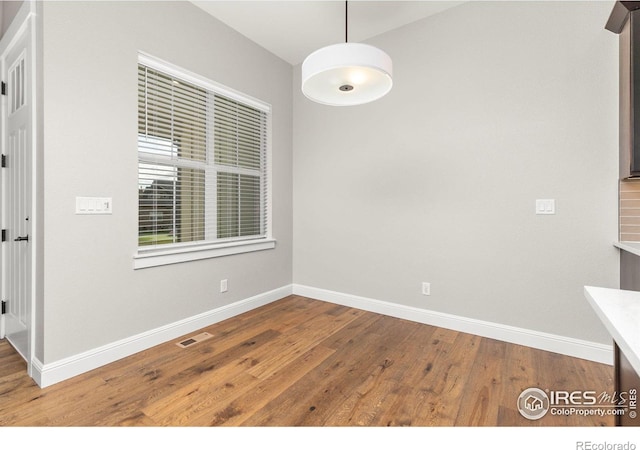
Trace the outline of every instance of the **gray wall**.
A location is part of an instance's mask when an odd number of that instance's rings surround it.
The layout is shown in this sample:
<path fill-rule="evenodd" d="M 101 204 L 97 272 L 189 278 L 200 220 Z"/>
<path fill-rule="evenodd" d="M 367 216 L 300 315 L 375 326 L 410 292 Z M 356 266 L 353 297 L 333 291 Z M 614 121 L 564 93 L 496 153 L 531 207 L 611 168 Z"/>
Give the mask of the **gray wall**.
<path fill-rule="evenodd" d="M 3 36 L 11 24 L 14 18 L 18 12 L 23 3 L 23 0 L 15 1 L 6 0 L 2 0 L 0 3 L 0 37 Z"/>
<path fill-rule="evenodd" d="M 45 310 L 37 325 L 42 336 L 36 354 L 48 363 L 286 285 L 292 282 L 292 121 L 291 66 L 187 2 L 90 2 L 43 2 L 42 9 L 43 148 L 44 280 L 39 306 Z M 141 50 L 272 104 L 273 110 L 273 229 L 277 244 L 273 250 L 133 271 L 132 267 L 137 241 L 137 52 Z M 102 196 L 114 198 L 112 216 L 75 216 L 75 196 Z M 229 279 L 229 292 L 219 294 L 220 279 Z"/>
<path fill-rule="evenodd" d="M 391 54 L 394 64 L 394 88 L 388 96 L 372 104 L 340 109 L 315 104 L 305 99 L 299 91 L 299 66 L 294 71 L 294 283 L 565 336 L 606 343 L 611 340 L 583 297 L 583 285 L 618 287 L 619 268 L 617 251 L 612 245 L 617 235 L 617 36 L 604 30 L 612 2 L 471 2 L 377 37 L 370 42 Z M 556 198 L 557 215 L 535 216 L 536 198 Z M 431 282 L 431 296 L 420 295 L 421 281 Z"/>

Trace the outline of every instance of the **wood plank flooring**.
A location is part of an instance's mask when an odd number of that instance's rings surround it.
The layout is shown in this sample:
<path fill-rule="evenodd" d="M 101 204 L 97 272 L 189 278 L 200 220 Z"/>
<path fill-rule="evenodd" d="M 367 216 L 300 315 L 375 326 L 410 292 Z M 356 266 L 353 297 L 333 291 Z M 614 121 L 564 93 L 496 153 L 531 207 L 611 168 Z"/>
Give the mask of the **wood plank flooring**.
<path fill-rule="evenodd" d="M 528 387 L 557 390 L 613 391 L 613 367 L 358 310 L 297 296 L 289 297 L 191 334 L 207 331 L 215 337 L 183 349 L 169 342 L 41 390 L 26 374 L 26 365 L 5 340 L 0 342 L 0 426 L 547 426 L 613 426 L 612 417 L 553 416 L 549 414 L 535 422 L 522 417 L 516 409 L 517 397 Z"/>

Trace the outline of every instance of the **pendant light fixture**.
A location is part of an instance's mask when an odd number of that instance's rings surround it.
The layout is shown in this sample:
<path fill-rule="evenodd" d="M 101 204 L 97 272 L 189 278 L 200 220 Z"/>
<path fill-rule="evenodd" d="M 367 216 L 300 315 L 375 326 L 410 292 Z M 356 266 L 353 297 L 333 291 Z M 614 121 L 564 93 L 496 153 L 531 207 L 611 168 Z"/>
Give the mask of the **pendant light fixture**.
<path fill-rule="evenodd" d="M 302 65 L 302 91 L 306 97 L 316 102 L 333 106 L 347 106 L 368 103 L 378 99 L 387 94 L 392 89 L 392 60 L 385 52 L 375 47 L 365 44 L 348 42 L 348 2 L 345 2 L 345 43 L 337 44 L 324 47 L 310 54 L 304 61 Z"/>

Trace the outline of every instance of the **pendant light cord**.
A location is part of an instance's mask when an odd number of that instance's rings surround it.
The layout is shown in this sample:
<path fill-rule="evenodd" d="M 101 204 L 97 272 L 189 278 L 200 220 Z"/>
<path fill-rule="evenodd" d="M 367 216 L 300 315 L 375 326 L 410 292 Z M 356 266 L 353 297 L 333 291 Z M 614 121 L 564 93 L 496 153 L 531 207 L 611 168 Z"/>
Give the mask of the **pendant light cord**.
<path fill-rule="evenodd" d="M 345 43 L 348 43 L 348 1 L 345 1 Z"/>

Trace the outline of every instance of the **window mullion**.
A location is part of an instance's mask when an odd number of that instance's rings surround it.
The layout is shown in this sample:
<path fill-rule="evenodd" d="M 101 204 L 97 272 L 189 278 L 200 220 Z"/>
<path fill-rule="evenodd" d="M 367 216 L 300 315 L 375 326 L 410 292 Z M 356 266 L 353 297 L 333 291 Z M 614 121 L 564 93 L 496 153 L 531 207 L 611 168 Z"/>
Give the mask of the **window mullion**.
<path fill-rule="evenodd" d="M 261 126 L 260 141 L 261 148 L 260 151 L 260 187 L 259 185 L 260 193 L 260 232 L 267 235 L 267 223 L 268 217 L 266 217 L 267 205 L 267 194 L 268 196 L 267 187 L 268 180 L 267 165 L 267 151 L 268 147 L 266 143 L 267 141 L 266 131 L 268 128 L 266 121 L 269 120 L 267 116 L 261 113 L 260 128 Z"/>
<path fill-rule="evenodd" d="M 215 168 L 215 149 L 214 145 L 215 139 L 214 112 L 215 96 L 213 92 L 208 92 L 207 100 L 208 98 L 206 113 L 206 155 L 207 167 L 205 175 L 205 239 L 209 241 L 213 241 L 217 239 L 218 228 L 217 223 L 218 218 L 217 207 L 217 171 Z"/>
<path fill-rule="evenodd" d="M 211 166 L 218 172 L 222 172 L 231 173 L 239 175 L 244 175 L 258 177 L 262 177 L 262 171 L 258 169 L 250 169 L 239 167 L 235 167 L 215 164 Z"/>
<path fill-rule="evenodd" d="M 144 96 L 145 114 L 144 112 L 145 120 L 145 136 L 148 136 L 149 130 L 149 101 L 148 72 L 148 68 L 145 67 L 144 72 L 145 76 L 144 77 L 144 83 L 145 89 Z"/>
<path fill-rule="evenodd" d="M 177 202 L 178 191 L 181 187 L 178 181 L 180 175 L 178 166 L 176 168 L 176 177 L 173 181 L 173 191 L 172 189 L 173 199 L 172 234 L 174 243 L 180 242 L 182 237 L 179 232 L 178 227 L 178 219 L 180 212 L 178 209 L 178 200 Z M 170 104 L 171 112 L 170 116 L 171 120 L 171 140 L 170 138 L 172 152 L 171 156 L 177 158 L 179 153 L 175 149 L 176 142 L 175 131 L 175 97 L 174 84 L 171 82 L 171 102 Z"/>

